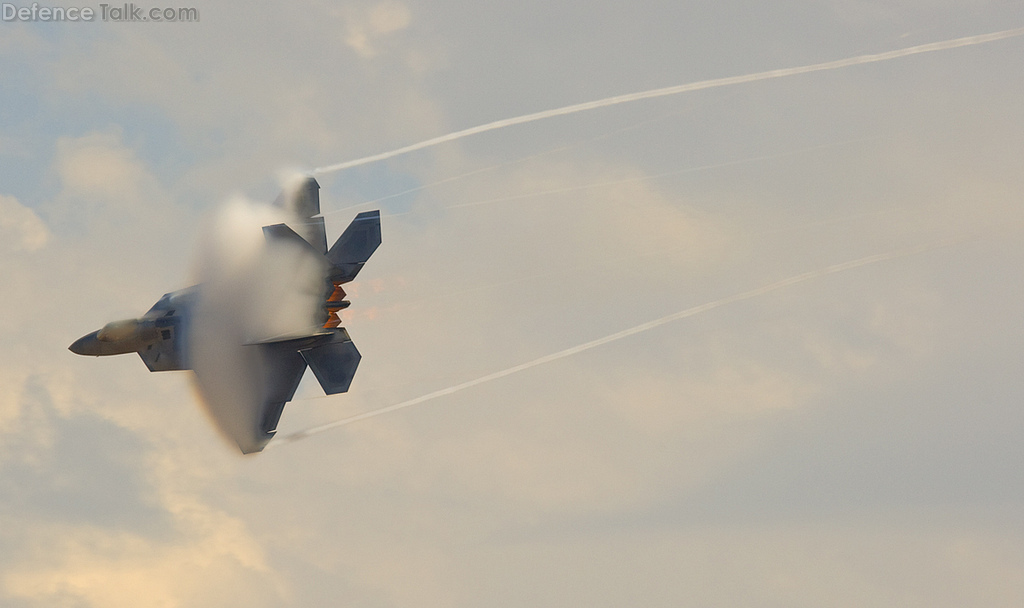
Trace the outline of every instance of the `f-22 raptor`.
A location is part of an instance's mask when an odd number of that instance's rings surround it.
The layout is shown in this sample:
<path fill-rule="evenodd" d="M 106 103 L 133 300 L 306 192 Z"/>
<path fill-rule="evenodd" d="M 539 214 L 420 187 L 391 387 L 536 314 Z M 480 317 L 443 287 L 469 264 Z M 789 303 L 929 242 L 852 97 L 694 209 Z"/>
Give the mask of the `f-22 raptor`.
<path fill-rule="evenodd" d="M 274 205 L 291 209 L 298 232 L 284 222 L 262 227 L 266 245 L 280 245 L 312 261 L 308 264 L 317 270 L 314 277 L 321 284 L 304 330 L 230 346 L 243 376 L 234 381 L 241 396 L 217 394 L 220 378 L 209 377 L 218 366 L 198 360 L 203 357 L 192 349 L 198 338 L 210 342 L 207 333 L 196 336 L 197 310 L 202 314 L 204 283 L 164 295 L 140 318 L 112 322 L 74 342 L 68 349 L 79 355 L 102 356 L 137 352 L 150 371 L 194 370 L 205 404 L 220 431 L 237 444 L 243 453 L 260 452 L 275 434 L 285 404 L 291 400 L 308 365 L 326 394 L 331 395 L 348 391 L 361 358 L 338 314 L 350 305 L 342 285 L 353 280 L 381 242 L 380 211 L 360 212 L 329 249 L 324 221 L 320 215 L 319 184 L 309 176 L 296 187 L 281 193 Z"/>

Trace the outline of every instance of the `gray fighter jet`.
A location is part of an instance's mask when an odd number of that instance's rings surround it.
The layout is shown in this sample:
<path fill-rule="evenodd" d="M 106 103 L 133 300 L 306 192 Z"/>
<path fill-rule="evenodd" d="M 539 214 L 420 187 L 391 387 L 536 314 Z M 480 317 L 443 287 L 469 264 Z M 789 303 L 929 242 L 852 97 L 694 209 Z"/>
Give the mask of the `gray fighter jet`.
<path fill-rule="evenodd" d="M 192 328 L 204 294 L 203 284 L 166 294 L 141 318 L 112 322 L 74 342 L 69 348 L 78 355 L 103 356 L 137 352 L 150 371 L 194 370 L 207 407 L 219 429 L 245 453 L 260 452 L 274 434 L 285 404 L 291 399 L 308 365 L 326 394 L 331 395 L 348 391 L 361 357 L 337 313 L 350 305 L 342 285 L 353 280 L 381 242 L 380 211 L 360 212 L 335 243 L 328 250 L 324 219 L 320 217 L 319 184 L 309 176 L 298 187 L 281 195 L 274 204 L 295 211 L 299 221 L 296 227 L 303 236 L 284 223 L 263 226 L 266 243 L 291 247 L 316 263 L 314 267 L 322 270 L 322 290 L 319 297 L 320 306 L 313 314 L 313 322 L 305 332 L 236 345 L 245 375 L 236 385 L 244 385 L 241 398 L 224 406 L 211 372 L 193 367 Z"/>

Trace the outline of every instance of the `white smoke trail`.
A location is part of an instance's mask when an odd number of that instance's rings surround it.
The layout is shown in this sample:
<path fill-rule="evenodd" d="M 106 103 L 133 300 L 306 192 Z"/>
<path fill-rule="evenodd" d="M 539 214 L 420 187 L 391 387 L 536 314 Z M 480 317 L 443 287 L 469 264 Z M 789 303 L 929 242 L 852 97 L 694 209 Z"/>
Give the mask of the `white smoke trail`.
<path fill-rule="evenodd" d="M 977 45 L 1024 35 L 1024 27 L 971 36 L 914 46 L 875 54 L 869 54 L 815 64 L 702 81 L 606 98 L 496 121 L 444 135 L 390 151 L 315 169 L 312 174 L 325 174 L 390 158 L 481 133 L 555 117 L 637 101 L 701 90 L 735 85 L 885 61 L 919 54 Z"/>
<path fill-rule="evenodd" d="M 807 272 L 760 287 L 690 308 L 572 347 L 524 363 L 386 407 L 366 412 L 290 434 L 270 443 L 268 447 L 298 441 L 346 425 L 410 407 L 568 357 L 650 330 L 675 321 L 690 317 L 733 303 L 754 298 L 787 287 L 829 275 L 940 248 L 964 240 L 956 239 L 909 249 L 902 249 L 866 257 Z"/>
<path fill-rule="evenodd" d="M 489 172 L 501 168 L 524 163 L 546 156 L 574 149 L 585 143 L 595 142 L 604 139 L 683 113 L 692 111 L 691 107 L 682 110 L 678 110 L 652 118 L 646 119 L 615 130 L 597 135 L 584 140 L 535 153 L 512 160 L 497 163 L 475 169 L 461 174 L 418 186 L 391 194 L 339 209 L 321 213 L 324 216 L 345 212 L 366 206 L 374 205 L 378 203 L 467 178 L 476 175 Z"/>

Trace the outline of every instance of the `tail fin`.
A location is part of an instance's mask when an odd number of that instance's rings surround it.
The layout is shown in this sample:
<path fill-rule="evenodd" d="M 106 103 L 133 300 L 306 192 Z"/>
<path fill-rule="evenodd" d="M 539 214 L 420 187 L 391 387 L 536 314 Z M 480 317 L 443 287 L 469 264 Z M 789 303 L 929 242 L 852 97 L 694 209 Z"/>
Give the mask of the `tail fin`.
<path fill-rule="evenodd" d="M 299 351 L 301 355 L 312 371 L 326 394 L 331 395 L 348 391 L 361 357 L 358 351 L 344 329 L 338 328 L 334 333 L 329 342 L 312 348 Z"/>
<path fill-rule="evenodd" d="M 332 269 L 329 279 L 336 285 L 349 282 L 354 279 L 365 263 L 381 243 L 381 235 L 380 214 L 379 210 L 359 213 L 329 250 L 327 256 L 332 265 Z"/>
<path fill-rule="evenodd" d="M 308 176 L 294 176 L 289 182 L 274 202 L 274 205 L 291 210 L 303 218 L 307 218 L 320 215 L 319 185 L 315 178 Z"/>

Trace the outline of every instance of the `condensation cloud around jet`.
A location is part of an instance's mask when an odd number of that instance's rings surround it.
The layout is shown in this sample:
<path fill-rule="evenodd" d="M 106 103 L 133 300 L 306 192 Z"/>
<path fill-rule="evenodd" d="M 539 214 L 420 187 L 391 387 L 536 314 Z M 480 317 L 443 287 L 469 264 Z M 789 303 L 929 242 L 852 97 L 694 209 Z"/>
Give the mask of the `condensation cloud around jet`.
<path fill-rule="evenodd" d="M 198 285 L 163 296 L 143 318 L 113 322 L 73 343 L 70 350 L 83 355 L 105 355 L 138 352 L 151 371 L 193 370 L 200 399 L 217 428 L 244 453 L 260 452 L 273 437 L 285 404 L 292 398 L 308 364 L 327 394 L 347 392 L 361 357 L 345 329 L 341 327 L 338 312 L 349 305 L 341 285 L 352 280 L 380 242 L 379 211 L 361 213 L 328 251 L 324 220 L 319 215 L 319 186 L 313 178 L 294 179 L 272 206 L 235 197 L 212 215 L 199 240 L 196 268 Z"/>

